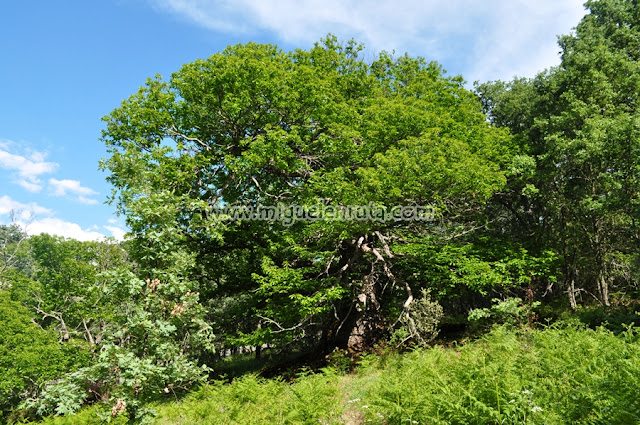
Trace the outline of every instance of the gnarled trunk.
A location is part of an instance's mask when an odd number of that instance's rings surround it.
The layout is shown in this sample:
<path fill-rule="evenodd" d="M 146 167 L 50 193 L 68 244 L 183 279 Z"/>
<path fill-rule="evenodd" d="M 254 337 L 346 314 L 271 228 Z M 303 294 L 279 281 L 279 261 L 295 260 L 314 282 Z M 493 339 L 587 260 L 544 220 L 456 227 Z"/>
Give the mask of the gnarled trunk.
<path fill-rule="evenodd" d="M 360 352 L 369 348 L 376 342 L 384 328 L 384 317 L 380 310 L 380 305 L 377 295 L 377 288 L 375 276 L 373 272 L 364 277 L 360 294 L 358 294 L 355 316 L 355 321 L 352 327 L 348 338 L 347 347 L 350 352 Z"/>

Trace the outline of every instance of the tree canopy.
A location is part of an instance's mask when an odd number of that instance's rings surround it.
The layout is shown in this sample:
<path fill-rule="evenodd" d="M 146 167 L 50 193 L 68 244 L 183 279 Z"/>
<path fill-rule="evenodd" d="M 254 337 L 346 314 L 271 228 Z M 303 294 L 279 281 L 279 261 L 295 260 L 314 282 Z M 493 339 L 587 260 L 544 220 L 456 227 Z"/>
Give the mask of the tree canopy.
<path fill-rule="evenodd" d="M 405 55 L 396 58 L 384 52 L 370 64 L 363 59 L 362 47 L 354 42 L 342 44 L 330 36 L 310 50 L 285 53 L 274 46 L 250 43 L 231 47 L 207 59 L 188 64 L 166 81 L 157 76 L 108 116 L 104 137 L 110 156 L 102 162 L 115 188 L 114 197 L 133 232 L 136 257 L 148 278 L 161 278 L 159 270 L 174 269 L 196 286 L 202 301 L 217 306 L 211 322 L 230 325 L 223 328 L 226 338 L 248 346 L 290 341 L 324 332 L 324 337 L 358 350 L 373 342 L 385 327 L 384 313 L 398 313 L 412 302 L 415 291 L 394 259 L 399 255 L 409 256 L 407 246 L 432 246 L 455 231 L 482 224 L 484 203 L 506 183 L 505 166 L 512 152 L 508 134 L 487 124 L 476 95 L 465 89 L 461 77 L 448 77 L 438 64 Z M 429 208 L 431 220 L 329 220 L 326 208 L 365 207 L 391 213 L 395 206 Z M 278 207 L 295 216 L 297 207 L 305 209 L 305 219 L 294 217 L 292 221 L 226 220 L 214 211 L 229 206 L 248 208 Z M 429 282 L 416 282 L 420 288 L 430 288 Z"/>
<path fill-rule="evenodd" d="M 502 201 L 519 221 L 519 227 L 536 236 L 535 246 L 555 249 L 562 260 L 562 274 L 572 308 L 576 307 L 576 297 L 583 291 L 594 293 L 603 304 L 610 305 L 610 287 L 626 288 L 637 283 L 639 173 L 640 143 L 638 104 L 640 97 L 639 30 L 640 18 L 636 1 L 611 0 L 607 1 L 590 1 L 585 4 L 590 12 L 579 24 L 574 34 L 561 37 L 562 64 L 530 80 L 517 79 L 509 83 L 496 82 L 480 85 L 479 90 L 492 122 L 510 129 L 521 146 L 520 167 Z"/>

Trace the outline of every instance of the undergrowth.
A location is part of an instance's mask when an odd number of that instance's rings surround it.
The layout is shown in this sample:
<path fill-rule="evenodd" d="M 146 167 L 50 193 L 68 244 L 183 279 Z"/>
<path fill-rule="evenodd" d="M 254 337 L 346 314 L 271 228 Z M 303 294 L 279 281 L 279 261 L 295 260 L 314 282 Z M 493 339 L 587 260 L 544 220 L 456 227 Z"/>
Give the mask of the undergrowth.
<path fill-rule="evenodd" d="M 383 363 L 384 373 L 367 391 L 366 410 L 370 423 L 391 425 L 412 423 L 449 424 L 631 424 L 640 421 L 640 399 L 636 398 L 640 390 L 640 349 L 637 332 L 629 330 L 617 336 L 604 328 L 594 330 L 577 327 L 558 328 L 552 327 L 540 331 L 532 330 L 515 331 L 503 326 L 495 328 L 490 333 L 479 340 L 459 348 L 446 349 L 435 347 L 429 350 L 394 356 Z"/>
<path fill-rule="evenodd" d="M 630 424 L 640 422 L 640 349 L 638 333 L 632 328 L 618 334 L 604 328 L 590 329 L 583 326 L 553 326 L 540 330 L 498 326 L 478 340 L 462 346 L 417 349 L 407 354 L 367 355 L 355 372 L 348 374 L 329 369 L 319 373 L 300 374 L 292 383 L 277 379 L 265 379 L 252 374 L 235 380 L 231 383 L 217 382 L 204 386 L 182 400 L 155 406 L 157 417 L 151 422 L 158 425 L 233 424 L 377 424 L 381 425 L 434 424 Z M 75 416 L 47 420 L 46 424 L 97 424 L 96 415 L 88 409 Z"/>

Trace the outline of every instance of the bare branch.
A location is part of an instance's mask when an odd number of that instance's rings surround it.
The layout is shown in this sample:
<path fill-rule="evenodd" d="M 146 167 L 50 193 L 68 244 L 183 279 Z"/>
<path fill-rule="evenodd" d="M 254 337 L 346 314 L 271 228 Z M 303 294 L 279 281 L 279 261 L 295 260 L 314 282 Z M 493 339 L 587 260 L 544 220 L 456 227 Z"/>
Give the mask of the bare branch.
<path fill-rule="evenodd" d="M 85 330 L 87 337 L 88 340 L 91 345 L 96 345 L 95 340 L 92 335 L 88 327 L 85 319 L 83 317 L 82 322 L 83 326 Z"/>
<path fill-rule="evenodd" d="M 376 231 L 375 234 L 378 238 L 382 244 L 383 246 L 384 251 L 388 258 L 394 258 L 394 256 L 391 251 L 388 244 L 387 245 L 386 238 L 378 231 Z"/>
<path fill-rule="evenodd" d="M 60 331 L 61 335 L 61 341 L 68 341 L 70 338 L 70 334 L 66 324 L 62 316 L 62 313 L 56 312 L 46 312 L 40 308 L 40 304 L 41 300 L 38 301 L 38 306 L 34 307 L 37 313 L 41 314 L 43 319 L 47 318 L 51 318 L 59 322 L 61 329 Z"/>
<path fill-rule="evenodd" d="M 393 286 L 397 286 L 397 280 L 391 271 L 388 263 L 386 260 L 378 250 L 379 249 L 370 247 L 366 244 L 362 244 L 361 249 L 367 253 L 372 253 L 376 257 L 377 261 L 381 262 L 385 274 L 392 282 Z M 408 307 L 414 299 L 411 287 L 407 282 L 403 281 L 404 287 L 408 297 L 403 306 L 404 310 Z M 387 244 L 386 250 L 389 249 Z M 378 236 L 380 239 L 381 235 Z"/>
<path fill-rule="evenodd" d="M 197 143 L 203 147 L 208 151 L 211 150 L 211 147 L 199 139 L 194 137 L 189 137 L 182 133 L 180 133 L 175 125 L 173 125 L 172 128 L 167 128 L 166 130 L 170 135 L 174 136 L 179 137 L 188 141 L 196 142 Z"/>
<path fill-rule="evenodd" d="M 259 315 L 255 315 L 259 318 L 264 320 L 268 323 L 275 325 L 280 330 L 272 331 L 275 333 L 280 333 L 294 330 L 298 329 L 302 329 L 303 335 L 305 334 L 304 326 L 309 322 L 313 316 L 308 316 L 302 321 L 296 325 L 288 328 L 283 327 L 281 324 L 272 319 Z M 310 326 L 315 323 L 308 323 Z"/>

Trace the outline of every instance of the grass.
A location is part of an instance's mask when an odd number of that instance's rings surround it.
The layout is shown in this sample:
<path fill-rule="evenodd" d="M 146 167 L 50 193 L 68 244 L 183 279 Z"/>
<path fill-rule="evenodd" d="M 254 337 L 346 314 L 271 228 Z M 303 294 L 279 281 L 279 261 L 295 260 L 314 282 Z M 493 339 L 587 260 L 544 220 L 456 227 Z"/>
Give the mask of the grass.
<path fill-rule="evenodd" d="M 591 329 L 581 326 L 551 327 L 539 330 L 497 327 L 481 338 L 463 346 L 437 347 L 401 354 L 367 355 L 353 374 L 326 369 L 321 373 L 299 375 L 292 383 L 277 379 L 265 379 L 251 373 L 230 383 L 216 382 L 201 388 L 182 400 L 155 406 L 157 417 L 151 421 L 157 425 L 255 424 L 445 424 L 640 424 L 640 347 L 638 333 L 632 329 L 617 334 L 603 328 Z M 90 408 L 73 417 L 50 419 L 44 422 L 51 425 L 100 423 Z"/>
<path fill-rule="evenodd" d="M 618 336 L 603 328 L 595 330 L 573 327 L 561 329 L 552 327 L 541 331 L 511 331 L 501 326 L 477 341 L 459 348 L 443 349 L 438 347 L 425 351 L 418 351 L 402 356 L 394 356 L 382 363 L 383 373 L 367 392 L 367 417 L 372 423 L 385 424 L 427 423 L 436 424 L 631 424 L 640 422 L 640 401 L 637 397 L 640 386 L 640 350 L 637 333 L 629 331 Z"/>
<path fill-rule="evenodd" d="M 159 416 L 154 423 L 159 424 L 207 425 L 228 424 L 339 424 L 342 412 L 340 393 L 338 387 L 339 377 L 331 372 L 301 377 L 292 384 L 279 380 L 272 379 L 268 380 L 253 376 L 242 377 L 231 384 L 218 383 L 204 387 L 182 402 L 163 406 L 158 409 Z"/>

